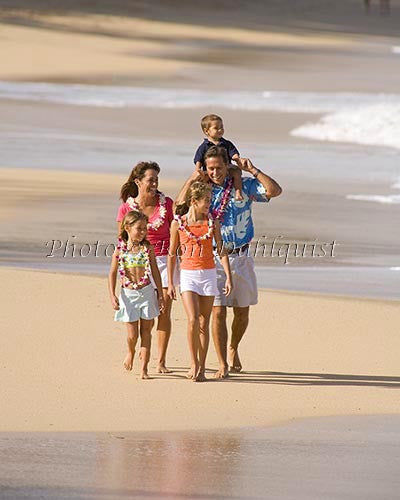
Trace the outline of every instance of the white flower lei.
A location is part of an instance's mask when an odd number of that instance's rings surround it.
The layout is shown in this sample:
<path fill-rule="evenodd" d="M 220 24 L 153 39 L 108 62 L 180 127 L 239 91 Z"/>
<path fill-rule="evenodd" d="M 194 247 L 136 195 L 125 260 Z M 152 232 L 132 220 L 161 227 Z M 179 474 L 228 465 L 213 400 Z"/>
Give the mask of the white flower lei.
<path fill-rule="evenodd" d="M 188 229 L 188 225 L 184 223 L 181 216 L 177 215 L 175 215 L 174 219 L 178 222 L 179 226 L 179 230 L 183 231 L 189 238 L 194 240 L 198 243 L 201 241 L 211 239 L 213 230 L 214 228 L 214 221 L 211 215 L 208 216 L 208 229 L 207 233 L 201 236 L 200 237 L 195 235 Z"/>
<path fill-rule="evenodd" d="M 159 213 L 159 217 L 153 222 L 149 222 L 147 225 L 148 229 L 156 231 L 164 224 L 167 213 L 166 204 L 166 198 L 163 192 L 158 193 Z M 132 210 L 141 211 L 137 203 L 133 197 L 128 197 L 126 202 Z"/>

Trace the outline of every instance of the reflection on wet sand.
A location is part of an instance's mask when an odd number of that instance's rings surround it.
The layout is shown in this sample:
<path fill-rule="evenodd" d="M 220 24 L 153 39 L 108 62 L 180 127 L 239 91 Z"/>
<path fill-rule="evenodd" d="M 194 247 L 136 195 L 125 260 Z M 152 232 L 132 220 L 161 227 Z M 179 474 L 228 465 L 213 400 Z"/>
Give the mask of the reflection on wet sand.
<path fill-rule="evenodd" d="M 146 492 L 146 496 L 164 497 L 191 498 L 212 496 L 214 498 L 233 498 L 241 480 L 240 472 L 243 455 L 241 448 L 244 444 L 239 434 L 235 435 L 194 432 L 190 434 L 170 433 L 166 435 L 155 436 L 151 434 L 138 437 L 124 434 L 111 434 L 97 460 L 96 469 L 96 484 L 107 478 L 108 487 L 116 490 L 121 487 L 137 494 Z"/>
<path fill-rule="evenodd" d="M 216 499 L 269 498 L 275 500 L 319 500 L 323 498 L 380 498 L 397 500 L 400 483 L 398 478 L 400 438 L 400 416 L 333 417 L 310 419 L 283 426 L 260 429 L 244 429 L 237 431 L 146 433 L 0 433 L 0 495 L 2 499 L 30 498 L 59 499 L 93 498 L 110 499 L 137 498 L 165 498 Z"/>

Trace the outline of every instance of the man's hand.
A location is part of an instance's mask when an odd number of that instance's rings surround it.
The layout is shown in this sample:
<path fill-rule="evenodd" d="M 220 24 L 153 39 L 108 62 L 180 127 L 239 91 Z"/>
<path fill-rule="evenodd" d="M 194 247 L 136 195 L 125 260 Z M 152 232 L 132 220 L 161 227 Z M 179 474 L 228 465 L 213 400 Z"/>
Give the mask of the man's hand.
<path fill-rule="evenodd" d="M 231 277 L 227 277 L 225 283 L 225 287 L 223 289 L 224 295 L 228 296 L 232 291 L 233 287 L 232 282 L 230 278 Z"/>
<path fill-rule="evenodd" d="M 237 165 L 244 171 L 251 172 L 251 170 L 253 170 L 257 167 L 254 167 L 254 166 L 249 158 L 241 158 L 241 165 Z"/>

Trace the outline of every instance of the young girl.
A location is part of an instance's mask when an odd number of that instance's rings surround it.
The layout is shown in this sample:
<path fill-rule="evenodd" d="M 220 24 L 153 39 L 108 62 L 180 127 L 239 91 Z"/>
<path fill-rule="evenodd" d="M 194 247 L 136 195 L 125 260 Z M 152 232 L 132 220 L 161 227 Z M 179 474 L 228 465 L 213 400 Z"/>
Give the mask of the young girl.
<path fill-rule="evenodd" d="M 128 353 L 124 361 L 124 366 L 127 371 L 132 370 L 136 344 L 139 334 L 141 338 L 141 359 L 142 363 L 141 378 L 148 379 L 148 363 L 150 358 L 151 330 L 153 323 L 153 319 L 157 317 L 164 308 L 161 279 L 155 258 L 153 247 L 146 239 L 148 218 L 143 213 L 136 211 L 130 211 L 124 217 L 121 224 L 119 243 L 113 255 L 108 280 L 109 290 L 112 307 L 116 310 L 115 321 L 125 322 L 127 326 L 127 333 Z M 121 290 L 119 300 L 115 294 L 117 271 L 121 278 Z M 157 288 L 158 300 L 150 280 L 151 273 Z"/>
<path fill-rule="evenodd" d="M 191 361 L 191 367 L 187 377 L 196 381 L 205 381 L 205 364 L 209 341 L 209 322 L 215 295 L 217 294 L 217 280 L 216 269 L 213 252 L 213 237 L 221 255 L 221 261 L 226 275 L 225 294 L 230 294 L 232 287 L 229 260 L 223 249 L 219 221 L 212 219 L 209 215 L 209 209 L 211 201 L 211 188 L 208 184 L 201 182 L 194 182 L 188 190 L 185 203 L 179 212 L 188 212 L 183 216 L 177 215 L 171 226 L 171 232 L 170 247 L 168 259 L 168 275 L 169 279 L 168 294 L 172 299 L 176 299 L 176 294 L 172 279 L 175 267 L 177 250 L 180 243 L 180 289 L 184 306 L 188 320 L 188 328 L 187 332 Z"/>

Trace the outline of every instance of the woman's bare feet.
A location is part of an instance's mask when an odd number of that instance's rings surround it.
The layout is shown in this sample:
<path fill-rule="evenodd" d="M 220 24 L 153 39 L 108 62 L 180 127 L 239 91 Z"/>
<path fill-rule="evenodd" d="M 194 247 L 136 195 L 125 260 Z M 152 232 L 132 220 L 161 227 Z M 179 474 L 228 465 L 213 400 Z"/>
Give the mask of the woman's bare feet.
<path fill-rule="evenodd" d="M 242 364 L 241 364 L 237 349 L 235 349 L 231 346 L 229 346 L 228 359 L 229 367 L 229 371 L 232 373 L 240 373 L 242 369 Z"/>
<path fill-rule="evenodd" d="M 142 371 L 141 375 L 141 379 L 145 380 L 150 379 L 150 377 L 147 372 L 148 371 Z"/>
<path fill-rule="evenodd" d="M 136 353 L 129 351 L 124 360 L 123 365 L 127 371 L 132 371 L 134 355 Z"/>
<path fill-rule="evenodd" d="M 166 364 L 158 364 L 157 369 L 157 373 L 161 374 L 165 374 L 172 373 L 165 365 Z"/>
<path fill-rule="evenodd" d="M 217 379 L 223 379 L 229 376 L 229 371 L 227 366 L 223 366 L 225 367 L 220 367 L 220 369 L 214 374 L 214 378 Z"/>

